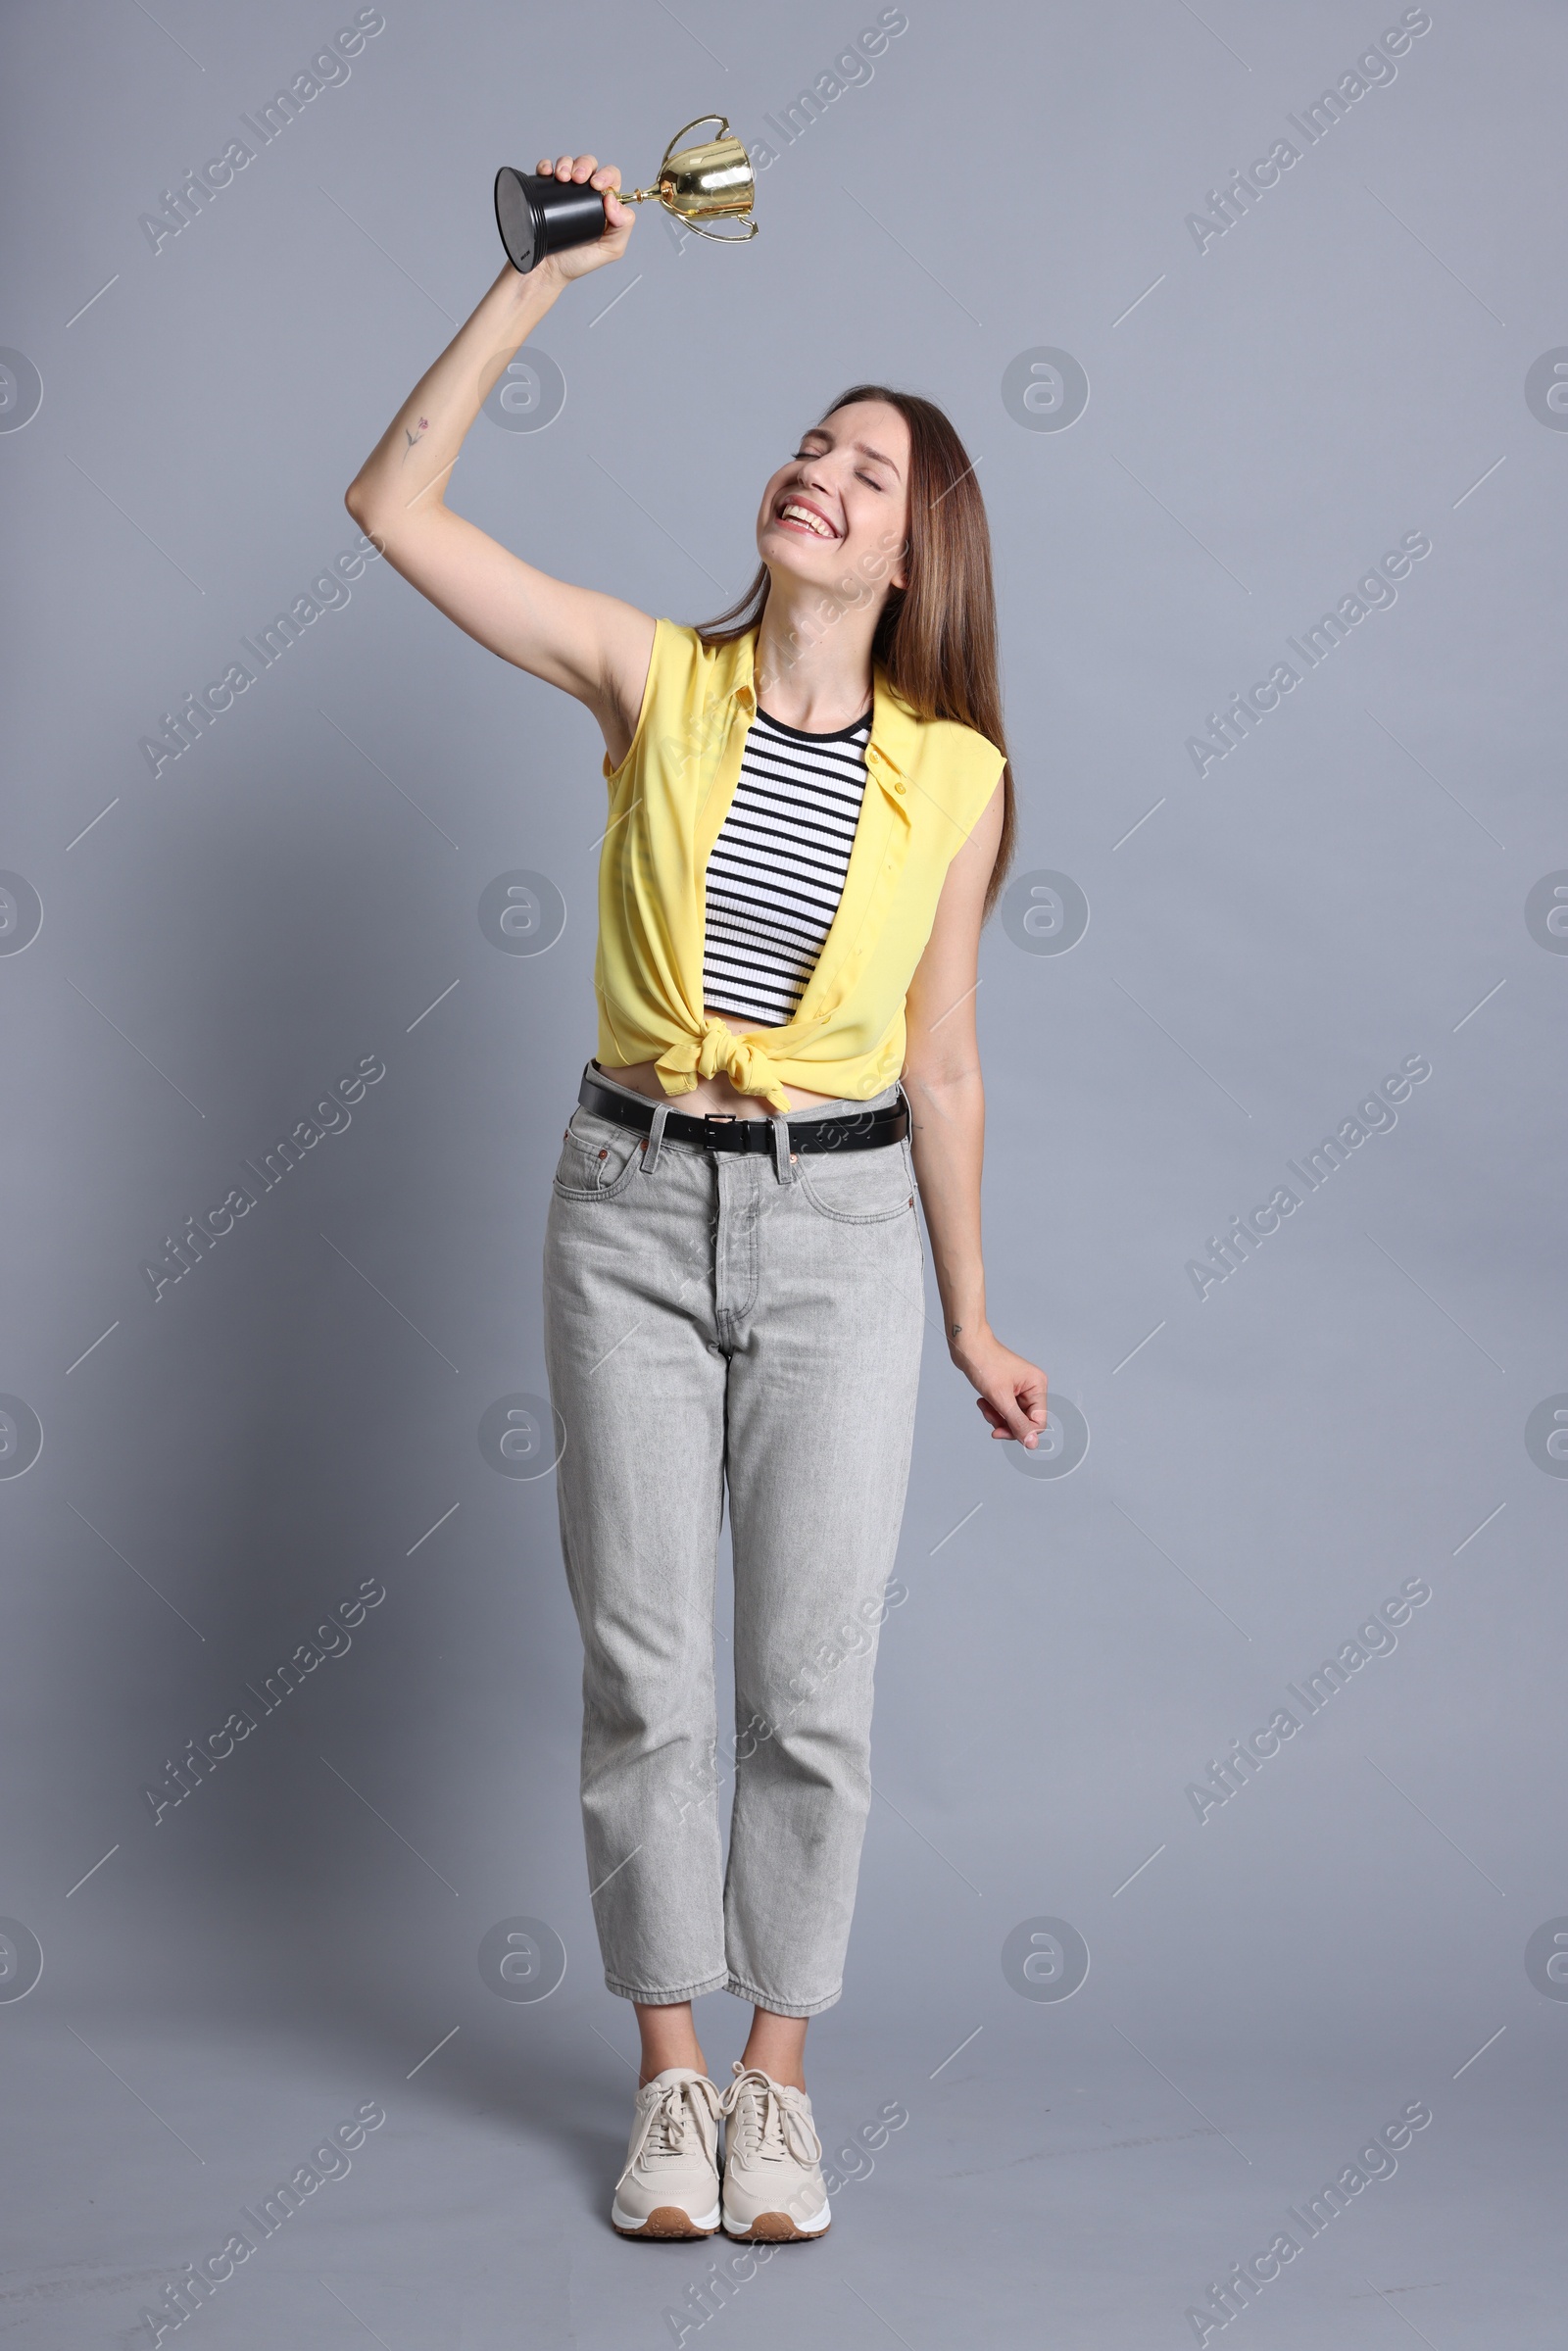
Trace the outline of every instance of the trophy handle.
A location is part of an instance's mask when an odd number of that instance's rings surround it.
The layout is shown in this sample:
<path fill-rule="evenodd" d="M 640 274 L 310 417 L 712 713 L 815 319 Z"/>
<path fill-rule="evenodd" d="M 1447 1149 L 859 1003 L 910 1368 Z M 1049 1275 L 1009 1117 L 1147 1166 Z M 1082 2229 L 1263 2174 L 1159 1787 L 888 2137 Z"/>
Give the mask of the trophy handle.
<path fill-rule="evenodd" d="M 721 138 L 729 135 L 730 125 L 727 118 L 716 112 L 711 112 L 693 120 L 676 132 L 668 143 L 659 169 L 661 173 L 689 130 L 693 129 L 703 122 L 715 122 L 720 125 L 719 134 Z"/>
<path fill-rule="evenodd" d="M 735 243 L 749 241 L 759 233 L 759 224 L 754 219 L 748 221 L 744 235 L 723 234 L 710 228 L 706 228 L 694 220 L 685 220 L 680 224 L 689 231 L 706 237 L 713 241 Z"/>

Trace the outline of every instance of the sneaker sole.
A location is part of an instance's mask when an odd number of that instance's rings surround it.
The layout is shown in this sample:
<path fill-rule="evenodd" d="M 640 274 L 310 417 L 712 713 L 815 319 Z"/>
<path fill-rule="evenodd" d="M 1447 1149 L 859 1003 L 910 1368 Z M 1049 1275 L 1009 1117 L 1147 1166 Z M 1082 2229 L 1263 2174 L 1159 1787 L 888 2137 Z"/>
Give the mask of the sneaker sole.
<path fill-rule="evenodd" d="M 758 2242 L 813 2241 L 828 2232 L 831 2223 L 829 2218 L 823 2217 L 819 2225 L 802 2228 L 785 2212 L 762 2213 L 744 2227 L 732 2226 L 727 2214 L 723 2216 L 723 2232 L 733 2240 Z"/>
<path fill-rule="evenodd" d="M 664 2240 L 703 2238 L 717 2232 L 720 2219 L 719 2208 L 715 2207 L 711 2214 L 696 2220 L 682 2208 L 670 2205 L 656 2208 L 641 2223 L 623 2214 L 618 2206 L 612 2207 L 612 2224 L 617 2233 L 629 2237 L 651 2237 Z"/>

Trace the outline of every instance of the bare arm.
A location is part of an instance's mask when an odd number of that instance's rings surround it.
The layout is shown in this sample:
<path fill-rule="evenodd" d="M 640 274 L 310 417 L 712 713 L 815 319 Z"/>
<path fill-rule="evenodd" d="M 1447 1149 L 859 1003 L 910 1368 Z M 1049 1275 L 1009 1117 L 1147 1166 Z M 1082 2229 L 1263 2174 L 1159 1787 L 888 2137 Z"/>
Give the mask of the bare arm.
<path fill-rule="evenodd" d="M 912 1150 L 952 1359 L 978 1392 L 978 1405 L 997 1439 L 1017 1440 L 1033 1450 L 1047 1422 L 1047 1375 L 999 1342 L 987 1321 L 981 1228 L 984 1093 L 975 1020 L 978 950 L 985 893 L 1001 838 L 1003 798 L 1001 786 L 950 866 L 929 940 L 906 996 L 907 1046 L 903 1080 L 913 1113 Z"/>
<path fill-rule="evenodd" d="M 416 384 L 347 491 L 345 505 L 394 567 L 440 610 L 489 650 L 583 702 L 599 720 L 612 760 L 617 764 L 630 744 L 652 652 L 653 618 L 623 601 L 556 579 L 523 561 L 444 504 L 446 484 L 484 400 L 528 335 L 571 279 L 623 256 L 636 214 L 610 192 L 619 187 L 619 171 L 587 155 L 541 162 L 540 171 L 607 191 L 607 232 L 599 242 L 551 257 L 526 275 L 507 265 L 464 327 Z"/>

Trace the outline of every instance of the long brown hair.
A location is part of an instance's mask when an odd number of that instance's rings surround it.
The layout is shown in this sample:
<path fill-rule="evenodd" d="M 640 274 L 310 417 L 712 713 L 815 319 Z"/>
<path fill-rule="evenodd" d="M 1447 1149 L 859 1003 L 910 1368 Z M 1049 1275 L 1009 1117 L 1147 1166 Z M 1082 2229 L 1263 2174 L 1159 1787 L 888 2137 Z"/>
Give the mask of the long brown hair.
<path fill-rule="evenodd" d="M 1003 752 L 1004 823 L 983 909 L 989 917 L 1006 877 L 1015 848 L 1015 794 L 1006 749 L 998 667 L 996 611 L 988 520 L 970 460 L 951 420 L 937 405 L 917 395 L 863 382 L 847 390 L 825 410 L 822 420 L 855 402 L 883 401 L 903 415 L 911 437 L 906 590 L 888 589 L 872 639 L 872 662 L 881 665 L 894 692 L 923 719 L 949 719 L 973 728 Z M 763 563 L 739 601 L 696 632 L 708 648 L 735 642 L 758 625 L 768 600 L 771 573 Z"/>

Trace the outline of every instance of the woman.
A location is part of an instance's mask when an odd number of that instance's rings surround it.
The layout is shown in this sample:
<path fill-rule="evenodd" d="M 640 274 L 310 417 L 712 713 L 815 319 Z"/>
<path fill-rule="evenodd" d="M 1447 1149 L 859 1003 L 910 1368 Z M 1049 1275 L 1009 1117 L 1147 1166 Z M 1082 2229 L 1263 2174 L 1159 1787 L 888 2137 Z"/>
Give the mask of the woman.
<path fill-rule="evenodd" d="M 611 2214 L 622 2234 L 812 2238 L 830 2218 L 803 2065 L 808 2018 L 838 1999 L 866 1811 L 872 1664 L 904 1510 L 924 1308 L 915 1193 L 923 1203 L 950 1347 L 997 1440 L 1034 1446 L 1047 1420 L 1045 1375 L 1002 1345 L 986 1322 L 979 1204 L 984 1102 L 973 1015 L 979 933 L 1007 862 L 1012 811 L 997 687 L 988 531 L 971 466 L 943 413 L 914 397 L 859 386 L 812 427 L 764 489 L 756 531 L 762 567 L 745 600 L 701 632 L 542 574 L 443 505 L 444 483 L 488 390 L 567 282 L 622 258 L 635 220 L 613 169 L 582 154 L 538 169 L 604 192 L 605 234 L 519 276 L 510 266 L 406 402 L 346 496 L 350 512 L 404 576 L 483 646 L 583 702 L 602 728 L 611 804 L 600 870 L 599 1036 L 557 1169 L 545 1243 L 545 1340 L 553 1399 L 568 1433 L 558 1475 L 564 1558 L 585 1646 L 582 1799 L 592 1894 L 609 1988 L 635 2002 L 643 2055 L 632 2138 Z M 720 1874 L 712 1643 L 713 1560 L 727 1488 L 735 1566 L 735 1784 L 727 1872 Z M 690 2002 L 723 1986 L 753 2002 L 752 2033 L 722 2095 L 708 2076 Z"/>

